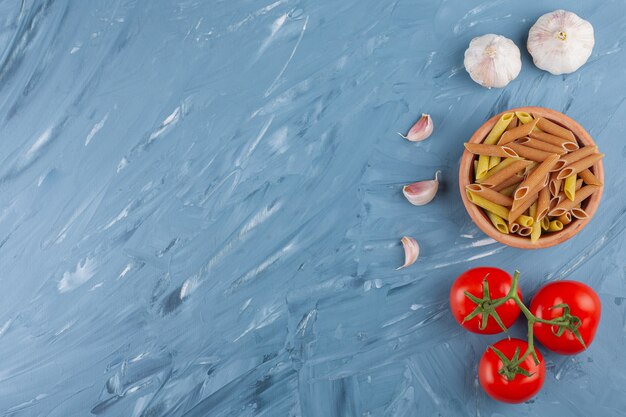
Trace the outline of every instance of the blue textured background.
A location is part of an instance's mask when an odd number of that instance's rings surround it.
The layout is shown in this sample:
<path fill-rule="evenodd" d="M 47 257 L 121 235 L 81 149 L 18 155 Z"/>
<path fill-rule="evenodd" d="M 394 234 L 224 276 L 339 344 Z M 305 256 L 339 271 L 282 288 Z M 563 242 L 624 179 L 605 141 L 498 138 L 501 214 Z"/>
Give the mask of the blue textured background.
<path fill-rule="evenodd" d="M 134 1 L 0 1 L 0 413 L 4 416 L 363 416 L 626 416 L 626 302 L 624 229 L 626 225 L 625 172 L 625 1 L 526 1 L 292 0 Z M 505 247 L 485 237 L 469 220 L 459 199 L 456 176 L 463 141 L 489 116 L 508 107 L 536 104 L 565 112 L 585 126 L 605 153 L 606 190 L 598 215 L 582 233 L 559 247 L 529 253 Z M 523 271 L 522 289 L 528 298 L 543 282 L 567 277 L 584 281 L 600 292 L 604 310 L 596 340 L 589 350 L 571 358 L 545 353 L 549 371 L 543 391 L 529 403 L 513 406 L 491 402 L 476 383 L 476 365 L 485 345 L 498 339 L 463 333 L 448 313 L 447 290 L 457 274 L 480 263 Z M 528 29 L 539 15 L 560 7 L 571 9 L 592 22 L 596 30 L 596 46 L 589 62 L 574 75 L 552 76 L 535 68 L 523 46 Z M 523 65 L 520 77 L 503 90 L 485 90 L 472 82 L 462 67 L 463 52 L 472 37 L 491 32 L 507 35 L 522 47 Z M 412 207 L 401 195 L 402 184 L 431 177 L 436 169 L 444 171 L 441 192 L 428 207 Z M 412 145 L 395 134 L 408 129 L 422 111 L 433 115 L 437 131 L 428 141 Z M 398 238 L 405 234 L 418 238 L 423 254 L 414 267 L 395 272 L 403 257 Z M 512 333 L 524 335 L 522 323 Z"/>

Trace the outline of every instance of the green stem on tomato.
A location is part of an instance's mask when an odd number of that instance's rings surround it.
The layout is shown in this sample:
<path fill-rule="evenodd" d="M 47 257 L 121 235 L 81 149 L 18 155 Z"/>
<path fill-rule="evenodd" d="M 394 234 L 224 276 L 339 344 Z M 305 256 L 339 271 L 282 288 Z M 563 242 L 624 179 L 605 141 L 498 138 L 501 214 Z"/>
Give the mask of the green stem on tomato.
<path fill-rule="evenodd" d="M 518 288 L 520 272 L 516 270 L 513 277 L 511 286 L 507 294 L 503 297 L 494 300 L 490 300 L 488 292 L 487 282 L 485 277 L 483 298 L 479 299 L 466 293 L 466 295 L 478 304 L 476 309 L 464 319 L 468 320 L 480 314 L 483 316 L 482 325 L 486 326 L 487 319 L 491 315 L 506 332 L 507 330 L 499 319 L 495 309 L 512 299 L 527 319 L 528 325 L 527 337 L 528 339 L 528 346 L 523 355 L 509 364 L 510 369 L 519 369 L 519 365 L 524 362 L 529 355 L 531 354 L 536 364 L 540 364 L 538 358 L 534 345 L 534 336 L 533 332 L 535 323 L 541 323 L 553 326 L 557 326 L 561 329 L 566 328 L 574 331 L 576 335 L 584 346 L 584 342 L 577 331 L 577 327 L 572 329 L 572 320 L 577 318 L 569 314 L 569 309 L 565 310 L 563 316 L 550 320 L 543 319 L 535 316 L 523 303 L 518 294 Z"/>

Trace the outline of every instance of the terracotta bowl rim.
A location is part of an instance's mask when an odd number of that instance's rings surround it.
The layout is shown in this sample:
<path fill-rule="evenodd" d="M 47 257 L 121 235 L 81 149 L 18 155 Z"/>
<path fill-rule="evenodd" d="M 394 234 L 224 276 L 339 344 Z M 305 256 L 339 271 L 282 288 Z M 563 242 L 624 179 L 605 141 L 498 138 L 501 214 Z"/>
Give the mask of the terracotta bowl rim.
<path fill-rule="evenodd" d="M 472 183 L 473 163 L 475 156 L 465 149 L 460 159 L 459 174 L 459 188 L 462 200 L 467 212 L 478 228 L 490 237 L 499 242 L 512 247 L 524 249 L 538 249 L 551 247 L 569 240 L 589 223 L 597 211 L 603 192 L 603 186 L 589 198 L 585 207 L 589 217 L 583 220 L 575 219 L 561 231 L 553 233 L 545 237 L 541 237 L 537 243 L 531 243 L 529 238 L 511 234 L 502 234 L 495 229 L 483 210 L 469 201 L 466 194 L 466 186 Z M 498 113 L 481 125 L 474 133 L 468 141 L 472 143 L 481 143 L 503 113 L 519 111 L 540 115 L 569 129 L 573 132 L 579 142 L 587 146 L 592 146 L 596 143 L 589 134 L 579 123 L 562 113 L 542 107 L 529 106 L 515 108 Z M 593 166 L 592 171 L 604 184 L 604 172 L 601 160 Z"/>

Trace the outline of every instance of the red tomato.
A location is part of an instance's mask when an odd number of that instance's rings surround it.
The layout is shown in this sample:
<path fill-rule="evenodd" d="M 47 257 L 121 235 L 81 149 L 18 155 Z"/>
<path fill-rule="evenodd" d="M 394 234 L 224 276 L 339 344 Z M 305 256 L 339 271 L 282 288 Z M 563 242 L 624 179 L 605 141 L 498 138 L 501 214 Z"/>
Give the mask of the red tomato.
<path fill-rule="evenodd" d="M 488 395 L 496 400 L 509 403 L 520 403 L 530 399 L 540 391 L 545 379 L 546 368 L 541 354 L 535 347 L 535 352 L 539 361 L 539 366 L 535 362 L 531 354 L 518 366 L 531 375 L 527 376 L 520 374 L 515 374 L 512 381 L 498 372 L 506 365 L 489 346 L 482 357 L 479 364 L 478 373 L 480 384 Z M 525 353 L 528 346 L 527 342 L 515 338 L 501 340 L 493 346 L 500 351 L 509 359 L 513 359 L 516 349 L 519 349 L 519 358 Z"/>
<path fill-rule="evenodd" d="M 550 308 L 560 304 L 567 304 L 570 310 L 570 314 L 580 319 L 579 333 L 587 347 L 592 343 L 601 315 L 601 303 L 597 294 L 588 286 L 582 283 L 574 281 L 556 281 L 548 284 L 539 289 L 530 306 L 530 310 L 534 316 L 548 321 L 563 316 L 564 308 Z M 554 335 L 553 328 L 556 332 L 556 327 L 541 323 L 534 323 L 534 335 L 546 348 L 560 354 L 575 354 L 586 350 L 572 331 L 566 329 L 561 336 Z"/>
<path fill-rule="evenodd" d="M 475 333 L 488 334 L 495 334 L 503 331 L 493 317 L 489 316 L 486 326 L 482 331 L 480 328 L 482 317 L 481 313 L 469 320 L 463 323 L 464 318 L 473 312 L 477 305 L 465 295 L 466 291 L 476 297 L 483 299 L 483 280 L 486 276 L 491 300 L 504 297 L 510 290 L 512 283 L 512 277 L 503 270 L 492 267 L 478 267 L 465 272 L 458 277 L 453 284 L 450 291 L 450 308 L 457 322 L 467 330 Z M 520 310 L 513 299 L 494 309 L 507 329 L 512 325 L 520 314 Z M 518 288 L 518 295 L 521 301 L 522 295 Z"/>

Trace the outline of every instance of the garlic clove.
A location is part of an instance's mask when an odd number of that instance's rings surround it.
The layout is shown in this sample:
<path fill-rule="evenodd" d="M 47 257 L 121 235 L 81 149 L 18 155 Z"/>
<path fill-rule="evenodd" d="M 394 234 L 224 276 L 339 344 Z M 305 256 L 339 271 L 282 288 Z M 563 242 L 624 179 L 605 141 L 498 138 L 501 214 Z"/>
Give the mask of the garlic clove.
<path fill-rule="evenodd" d="M 433 200 L 438 190 L 439 182 L 439 176 L 442 172 L 438 170 L 435 174 L 434 180 L 418 181 L 403 187 L 403 194 L 410 203 L 416 206 L 421 206 L 427 204 Z"/>
<path fill-rule="evenodd" d="M 574 72 L 586 63 L 592 52 L 595 43 L 593 26 L 588 22 L 574 13 L 563 10 L 558 10 L 542 15 L 530 29 L 527 44 L 527 49 L 532 56 L 534 64 L 539 68 L 555 75 L 565 74 Z"/>
<path fill-rule="evenodd" d="M 419 120 L 413 125 L 409 131 L 406 136 L 399 133 L 398 134 L 404 138 L 410 141 L 414 142 L 418 142 L 427 139 L 432 133 L 434 129 L 434 125 L 432 119 L 429 114 L 422 114 Z"/>
<path fill-rule="evenodd" d="M 465 52 L 464 59 L 464 65 L 472 80 L 484 87 L 490 88 L 495 87 L 500 88 L 505 86 L 519 75 L 521 68 L 521 60 L 519 48 L 509 39 L 500 35 L 488 34 L 472 39 L 468 48 Z"/>
<path fill-rule="evenodd" d="M 413 264 L 417 259 L 419 255 L 419 249 L 420 251 L 419 245 L 415 239 L 411 237 L 404 236 L 401 240 L 404 249 L 405 255 L 405 260 L 404 264 L 395 270 L 399 270 L 407 267 Z"/>

